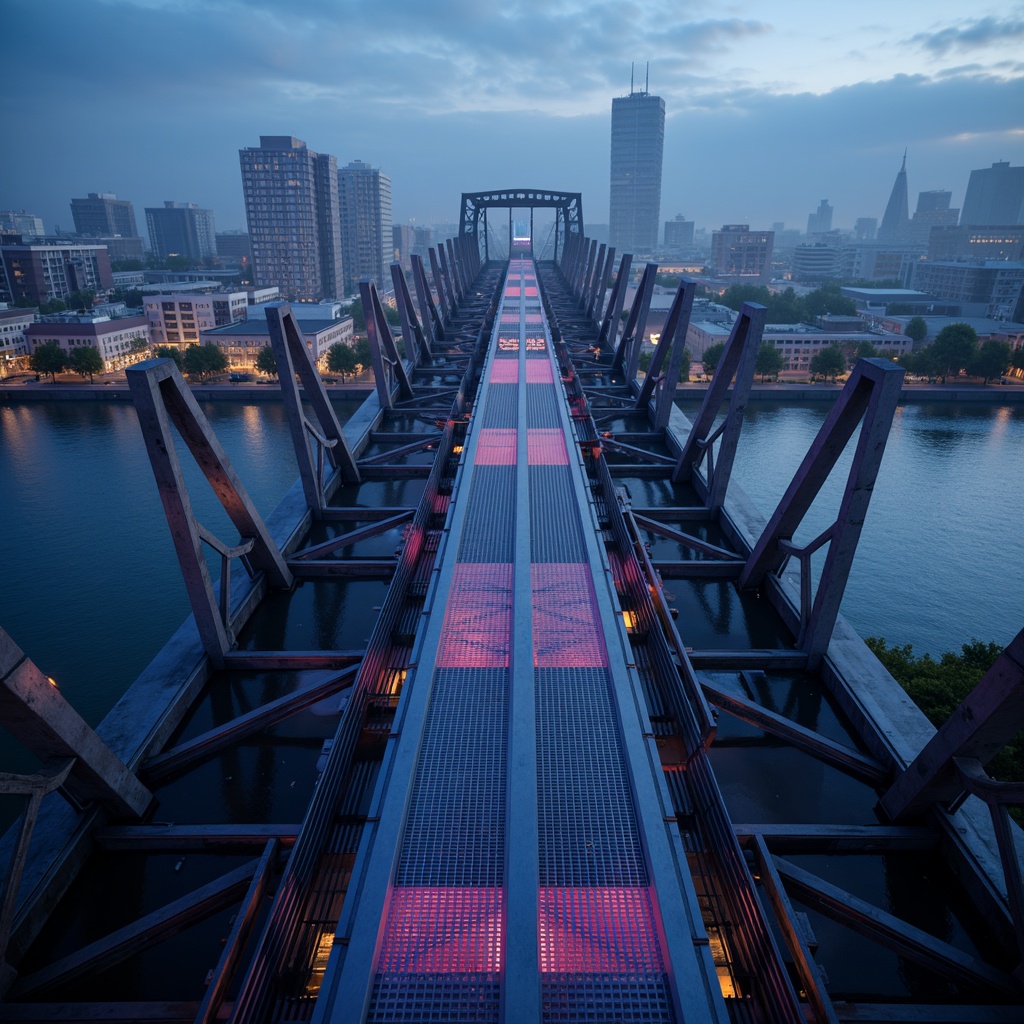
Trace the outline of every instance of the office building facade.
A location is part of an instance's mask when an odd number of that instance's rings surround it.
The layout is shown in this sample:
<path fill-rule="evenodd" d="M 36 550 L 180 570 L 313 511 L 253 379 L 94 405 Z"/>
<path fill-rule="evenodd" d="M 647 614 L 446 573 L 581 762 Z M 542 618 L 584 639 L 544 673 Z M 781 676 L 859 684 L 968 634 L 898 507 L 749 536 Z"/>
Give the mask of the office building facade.
<path fill-rule="evenodd" d="M 166 259 L 174 254 L 197 261 L 217 256 L 215 221 L 212 210 L 198 208 L 196 204 L 165 201 L 162 208 L 145 208 L 148 232 L 153 250 L 158 259 Z"/>
<path fill-rule="evenodd" d="M 613 98 L 612 103 L 610 177 L 610 201 L 609 242 L 621 252 L 649 253 L 657 246 L 660 223 L 660 203 L 664 140 L 665 106 L 663 99 L 648 93 L 631 91 L 628 96 Z"/>
<path fill-rule="evenodd" d="M 70 205 L 77 235 L 89 237 L 111 237 L 136 238 L 140 237 L 137 229 L 133 205 L 129 200 L 118 199 L 114 193 L 88 193 L 87 198 L 72 198 Z"/>
<path fill-rule="evenodd" d="M 365 162 L 356 160 L 338 170 L 338 189 L 341 224 L 342 257 L 345 273 L 345 294 L 356 294 L 360 279 L 372 279 L 381 290 L 389 290 L 391 286 L 389 267 L 393 251 L 391 184 L 389 176 Z"/>
<path fill-rule="evenodd" d="M 153 346 L 168 345 L 184 348 L 200 342 L 200 332 L 246 320 L 248 314 L 249 294 L 245 291 L 205 293 L 165 293 L 146 296 L 143 301 L 143 308 L 149 324 L 150 334 Z"/>
<path fill-rule="evenodd" d="M 711 260 L 716 278 L 731 283 L 768 284 L 771 278 L 771 262 L 774 245 L 774 231 L 751 231 L 748 224 L 725 225 L 712 233 Z"/>
<path fill-rule="evenodd" d="M 336 160 L 333 155 L 313 152 L 303 141 L 291 136 L 260 136 L 260 146 L 240 149 L 240 163 L 253 265 L 254 285 L 280 287 L 282 296 L 293 302 L 314 302 L 341 297 L 344 290 Z"/>
<path fill-rule="evenodd" d="M 1014 167 L 1007 162 L 996 162 L 989 168 L 973 170 L 970 175 L 960 222 L 964 226 L 976 226 L 1017 225 L 1024 224 L 1024 166 Z"/>

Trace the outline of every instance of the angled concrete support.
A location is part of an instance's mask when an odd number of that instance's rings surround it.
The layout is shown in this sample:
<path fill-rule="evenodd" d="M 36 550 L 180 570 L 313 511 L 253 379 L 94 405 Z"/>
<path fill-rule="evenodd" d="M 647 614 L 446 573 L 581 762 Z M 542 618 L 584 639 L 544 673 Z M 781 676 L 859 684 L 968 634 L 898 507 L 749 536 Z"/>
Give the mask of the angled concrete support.
<path fill-rule="evenodd" d="M 628 286 L 631 268 L 632 254 L 626 253 L 621 258 L 617 275 L 601 326 L 597 344 L 600 349 L 610 348 L 614 350 L 617 346 L 618 333 L 625 296 Z"/>
<path fill-rule="evenodd" d="M 151 795 L 138 779 L 107 746 L 65 699 L 57 688 L 25 654 L 6 632 L 0 629 L 0 722 L 17 741 L 49 767 L 26 789 L 18 790 L 29 796 L 37 790 L 41 795 L 61 785 L 72 799 L 81 803 L 98 802 L 116 815 L 136 817 L 143 815 L 151 800 Z M 69 774 L 63 770 L 73 761 Z"/>
<path fill-rule="evenodd" d="M 673 476 L 673 482 L 691 480 L 694 471 L 706 457 L 707 465 L 705 472 L 707 492 L 705 501 L 708 508 L 717 511 L 724 503 L 746 407 L 749 400 L 757 354 L 761 344 L 767 307 L 753 303 L 743 303 L 719 364 L 677 463 Z M 727 416 L 717 430 L 711 430 L 735 375 Z M 720 439 L 717 461 L 713 445 Z"/>
<path fill-rule="evenodd" d="M 382 308 L 376 287 L 371 281 L 363 279 L 359 284 L 366 323 L 367 334 L 373 360 L 377 390 L 382 408 L 393 408 L 391 393 L 397 382 L 401 400 L 413 399 L 414 393 Z"/>
<path fill-rule="evenodd" d="M 895 820 L 920 816 L 933 804 L 949 804 L 967 788 L 956 763 L 957 759 L 974 759 L 983 766 L 1024 728 L 1024 630 L 1022 630 L 999 656 L 994 664 L 907 768 L 899 776 L 881 800 L 881 806 Z"/>
<path fill-rule="evenodd" d="M 681 368 L 683 350 L 697 284 L 692 281 L 681 281 L 666 319 L 666 323 L 654 352 L 650 368 L 640 389 L 635 405 L 636 410 L 644 410 L 657 390 L 657 410 L 664 422 L 655 424 L 657 429 L 663 429 L 667 423 Z M 667 360 L 669 365 L 662 374 Z"/>
<path fill-rule="evenodd" d="M 319 519 L 326 505 L 325 490 L 328 483 L 325 473 L 329 465 L 329 473 L 338 472 L 344 482 L 359 482 L 359 471 L 332 406 L 290 305 L 280 303 L 268 305 L 266 311 L 270 338 L 306 501 L 314 518 Z M 296 377 L 300 380 L 316 421 L 314 426 L 305 414 Z"/>
<path fill-rule="evenodd" d="M 157 359 L 139 363 L 125 371 L 203 646 L 215 668 L 223 667 L 225 654 L 235 645 L 229 617 L 224 615 L 222 603 L 217 600 L 201 546 L 213 536 L 200 526 L 194 514 L 173 439 L 172 426 L 176 428 L 242 538 L 241 548 L 251 540 L 252 544 L 244 553 L 243 563 L 250 572 L 263 572 L 270 587 L 287 589 L 293 580 L 284 559 L 206 419 L 172 359 Z M 221 592 L 230 595 L 230 580 L 226 571 L 221 580 Z M 223 565 L 231 565 L 227 555 L 234 550 L 219 544 Z"/>
<path fill-rule="evenodd" d="M 882 359 L 860 359 L 773 515 L 754 547 L 738 582 L 741 589 L 762 586 L 771 574 L 781 574 L 789 557 L 798 556 L 801 566 L 800 648 L 807 653 L 809 670 L 816 669 L 827 650 L 899 398 L 904 372 L 901 367 Z M 795 546 L 791 539 L 859 424 L 861 429 L 836 522 L 802 549 Z M 830 547 L 812 604 L 810 562 L 812 554 L 827 542 Z"/>
<path fill-rule="evenodd" d="M 414 283 L 424 331 L 429 331 L 433 340 L 444 340 L 445 336 L 444 325 L 431 296 L 430 289 L 422 259 L 419 254 L 411 255 L 411 263 Z"/>
<path fill-rule="evenodd" d="M 627 382 L 631 383 L 636 378 L 640 349 L 645 332 L 658 265 L 653 263 L 647 263 L 632 304 L 621 339 L 616 349 L 611 368 L 613 372 L 620 372 L 625 374 Z"/>
<path fill-rule="evenodd" d="M 441 272 L 436 248 L 431 247 L 428 252 L 434 286 L 441 312 L 442 324 L 448 324 L 452 309 L 445 288 L 445 282 Z"/>
<path fill-rule="evenodd" d="M 394 261 L 390 268 L 404 339 L 406 339 L 406 353 L 415 365 L 423 365 L 432 363 L 432 355 L 429 342 L 416 315 L 406 279 L 400 263 Z"/>

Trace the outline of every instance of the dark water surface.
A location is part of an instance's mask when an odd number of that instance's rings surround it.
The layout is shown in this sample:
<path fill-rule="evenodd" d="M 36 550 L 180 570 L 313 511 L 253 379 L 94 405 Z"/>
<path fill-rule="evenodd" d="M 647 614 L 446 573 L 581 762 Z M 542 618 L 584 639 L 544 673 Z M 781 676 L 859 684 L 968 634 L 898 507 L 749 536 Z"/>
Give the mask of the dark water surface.
<path fill-rule="evenodd" d="M 97 723 L 188 614 L 187 600 L 133 409 L 129 404 L 73 402 L 0 407 L 0 624 L 51 677 L 89 722 Z M 842 610 L 860 631 L 935 654 L 955 649 L 973 637 L 1005 643 L 1024 625 L 1024 549 L 1021 520 L 1024 503 L 1024 409 L 938 405 L 899 407 Z M 759 403 L 748 408 L 734 476 L 767 518 L 827 414 L 828 405 Z M 207 403 L 204 409 L 259 508 L 269 513 L 297 476 L 283 406 Z M 206 526 L 231 543 L 236 534 L 188 456 L 183 460 L 197 514 Z M 830 524 L 843 482 L 834 475 L 797 539 L 810 539 Z M 6 739 L 0 737 L 1 769 L 9 770 Z"/>

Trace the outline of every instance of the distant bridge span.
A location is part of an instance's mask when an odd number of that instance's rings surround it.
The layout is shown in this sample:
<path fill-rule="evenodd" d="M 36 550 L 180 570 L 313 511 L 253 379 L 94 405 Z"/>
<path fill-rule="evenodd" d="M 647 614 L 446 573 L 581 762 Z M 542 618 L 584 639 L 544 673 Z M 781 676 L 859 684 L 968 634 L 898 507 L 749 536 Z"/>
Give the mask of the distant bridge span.
<path fill-rule="evenodd" d="M 538 208 L 552 208 L 556 209 L 554 260 L 559 261 L 561 253 L 559 241 L 564 249 L 571 236 L 583 239 L 582 193 L 538 189 L 503 189 L 462 194 L 460 222 L 460 236 L 469 236 L 479 245 L 479 239 L 482 232 L 484 243 L 484 260 L 489 260 L 489 247 L 486 209 L 494 207 L 508 209 L 510 245 L 512 236 L 512 209 L 517 208 L 529 208 L 531 213 L 531 240 L 533 236 L 533 209 Z"/>

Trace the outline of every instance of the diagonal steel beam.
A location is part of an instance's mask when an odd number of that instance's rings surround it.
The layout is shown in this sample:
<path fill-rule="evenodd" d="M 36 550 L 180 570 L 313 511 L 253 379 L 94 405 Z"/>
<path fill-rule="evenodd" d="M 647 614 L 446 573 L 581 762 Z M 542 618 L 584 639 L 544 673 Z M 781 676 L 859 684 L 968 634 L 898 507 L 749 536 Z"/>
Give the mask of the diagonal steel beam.
<path fill-rule="evenodd" d="M 678 287 L 663 330 L 655 350 L 651 364 L 634 404 L 637 410 L 646 410 L 656 386 L 662 382 L 661 372 L 669 351 L 673 353 L 674 378 L 671 368 L 663 381 L 673 397 L 681 366 L 682 353 L 696 289 L 696 283 L 692 281 L 681 281 Z"/>
<path fill-rule="evenodd" d="M 202 550 L 203 532 L 193 512 L 173 437 L 172 425 L 176 428 L 240 535 L 254 544 L 246 556 L 253 571 L 262 571 L 270 588 L 288 589 L 293 580 L 283 556 L 243 486 L 221 444 L 171 359 L 147 360 L 125 370 L 152 467 L 202 642 L 214 667 L 223 667 L 224 656 L 235 643 L 229 618 L 223 617 Z M 220 586 L 230 594 L 230 580 L 225 572 Z"/>
<path fill-rule="evenodd" d="M 695 471 L 706 457 L 705 483 L 707 492 L 705 502 L 709 509 L 716 512 L 724 504 L 746 408 L 752 386 L 757 354 L 762 339 L 767 307 L 754 303 L 743 303 L 712 381 L 677 462 L 672 479 L 676 483 L 692 479 Z M 734 376 L 735 380 L 725 421 L 716 431 L 712 429 Z M 716 460 L 713 444 L 719 436 L 721 439 Z"/>
<path fill-rule="evenodd" d="M 432 354 L 429 343 L 415 312 L 405 275 L 400 263 L 395 262 L 390 265 L 392 280 L 402 328 L 403 337 L 406 341 L 406 352 L 414 365 L 428 364 L 432 362 Z"/>
<path fill-rule="evenodd" d="M 410 257 L 412 267 L 413 279 L 420 311 L 420 316 L 425 330 L 429 330 L 434 341 L 444 341 L 445 335 L 443 323 L 432 298 L 422 259 L 417 253 Z"/>
<path fill-rule="evenodd" d="M 639 351 L 645 332 L 658 265 L 653 263 L 647 263 L 632 303 L 623 333 L 615 352 L 611 367 L 612 372 L 625 374 L 628 385 L 635 379 L 638 365 Z"/>
<path fill-rule="evenodd" d="M 794 547 L 791 539 L 858 426 L 860 433 L 835 524 L 805 550 L 827 540 L 829 549 L 812 605 L 802 607 L 799 646 L 807 653 L 809 668 L 815 669 L 827 651 L 900 395 L 904 371 L 901 367 L 882 359 L 860 359 L 777 508 L 751 552 L 738 585 L 743 589 L 761 586 L 771 574 L 779 574 L 791 554 L 805 554 Z M 801 584 L 808 599 L 810 594 L 809 557 L 802 557 Z"/>

